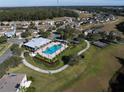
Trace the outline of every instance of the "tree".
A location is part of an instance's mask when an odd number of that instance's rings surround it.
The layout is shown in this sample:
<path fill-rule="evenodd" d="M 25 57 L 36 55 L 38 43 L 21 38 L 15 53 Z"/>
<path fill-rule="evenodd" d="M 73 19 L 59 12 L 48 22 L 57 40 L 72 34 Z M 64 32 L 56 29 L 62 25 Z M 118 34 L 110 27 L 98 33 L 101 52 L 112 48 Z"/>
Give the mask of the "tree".
<path fill-rule="evenodd" d="M 102 39 L 107 39 L 107 33 L 105 32 L 100 32 L 99 34 L 101 35 Z"/>
<path fill-rule="evenodd" d="M 0 24 L 1 26 L 5 26 L 5 24 L 3 23 Z"/>
<path fill-rule="evenodd" d="M 121 24 L 116 25 L 116 27 L 119 31 L 123 32 L 124 35 L 124 22 L 119 23 Z"/>
<path fill-rule="evenodd" d="M 81 58 L 85 58 L 84 54 L 81 54 L 80 56 Z"/>
<path fill-rule="evenodd" d="M 29 80 L 33 82 L 34 82 L 34 77 L 30 76 L 29 78 L 28 76 L 28 80 Z"/>
<path fill-rule="evenodd" d="M 11 68 L 17 67 L 22 61 L 22 58 L 17 56 L 13 56 L 9 58 L 2 63 L 0 65 L 0 77 L 1 77 Z"/>
<path fill-rule="evenodd" d="M 62 60 L 64 63 L 64 64 L 68 64 L 70 61 L 72 56 L 64 56 L 63 55 Z"/>
<path fill-rule="evenodd" d="M 73 39 L 73 36 L 74 38 L 76 34 L 77 36 L 76 30 L 75 29 L 70 27 L 71 26 L 66 26 L 65 28 L 61 28 L 56 31 L 60 34 L 61 34 L 62 39 L 68 40 Z"/>
<path fill-rule="evenodd" d="M 116 36 L 115 36 L 113 31 L 111 31 L 108 36 L 107 39 L 111 41 L 114 41 L 116 38 Z"/>
<path fill-rule="evenodd" d="M 31 22 L 29 26 L 30 29 L 36 29 L 35 23 Z"/>
<path fill-rule="evenodd" d="M 43 37 L 46 38 L 50 35 L 50 32 L 47 31 L 45 32 L 41 30 L 40 30 L 38 34 Z"/>
<path fill-rule="evenodd" d="M 75 65 L 76 63 L 77 65 L 81 57 L 76 55 L 70 55 L 68 56 L 63 56 L 62 58 L 62 62 L 63 60 L 64 64 L 69 64 L 71 66 Z"/>
<path fill-rule="evenodd" d="M 38 20 L 49 19 L 47 18 L 51 19 L 55 17 L 65 17 L 63 16 L 71 17 L 75 17 L 77 18 L 79 16 L 78 13 L 75 12 L 71 10 L 67 9 L 59 8 L 56 12 L 56 8 L 50 8 L 52 7 L 48 8 L 49 7 L 45 8 L 37 7 L 38 8 L 34 7 L 36 8 L 30 7 L 32 8 L 2 8 L 2 11 L 0 13 L 0 21 L 31 21 Z"/>
<path fill-rule="evenodd" d="M 1 36 L 0 39 L 0 43 L 6 43 L 7 41 L 7 37 L 3 36 Z"/>
<path fill-rule="evenodd" d="M 24 55 L 25 57 L 29 57 L 29 52 L 25 52 Z"/>
<path fill-rule="evenodd" d="M 92 34 L 90 38 L 95 41 L 96 41 L 102 38 L 100 34 Z"/>
<path fill-rule="evenodd" d="M 25 38 L 31 36 L 31 32 L 30 31 L 26 31 L 21 33 L 21 37 Z"/>
<path fill-rule="evenodd" d="M 16 44 L 13 44 L 10 49 L 14 55 L 16 55 L 20 56 L 21 54 L 22 49 L 18 47 L 20 46 Z"/>
<path fill-rule="evenodd" d="M 80 59 L 81 59 L 81 57 L 76 55 L 75 55 L 71 57 L 71 59 L 68 64 L 71 66 L 78 64 Z"/>

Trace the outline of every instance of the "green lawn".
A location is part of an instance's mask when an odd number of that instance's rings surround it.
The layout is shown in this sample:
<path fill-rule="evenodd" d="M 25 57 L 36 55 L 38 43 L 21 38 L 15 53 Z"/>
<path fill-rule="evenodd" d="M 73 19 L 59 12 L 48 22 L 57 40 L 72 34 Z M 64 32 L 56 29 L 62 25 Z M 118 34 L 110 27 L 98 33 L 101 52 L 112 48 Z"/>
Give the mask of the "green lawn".
<path fill-rule="evenodd" d="M 109 85 L 109 81 L 112 77 L 113 75 L 120 67 L 121 66 L 117 59 L 114 57 L 119 57 L 124 58 L 124 45 L 117 45 L 113 44 L 115 45 L 111 45 L 103 49 L 98 48 L 94 46 L 91 46 L 90 50 L 85 53 L 85 57 L 84 61 L 86 62 L 87 67 L 83 74 L 81 75 L 80 79 L 78 79 L 75 83 L 68 87 L 63 87 L 62 91 L 89 91 L 87 92 L 92 91 L 107 91 L 107 89 Z"/>
<path fill-rule="evenodd" d="M 12 44 L 6 43 L 4 44 L 0 44 L 0 56 L 1 56 L 6 52 L 8 48 L 10 48 Z"/>
<path fill-rule="evenodd" d="M 76 54 L 80 51 L 86 47 L 86 43 L 83 41 L 81 41 L 80 44 L 74 45 L 70 45 L 70 47 L 63 52 L 60 56 L 61 57 L 64 55 L 69 56 L 67 55 L 72 55 Z"/>
<path fill-rule="evenodd" d="M 21 73 L 25 73 L 29 76 L 31 76 L 35 78 L 34 82 L 30 85 L 34 87 L 35 87 L 37 92 L 44 91 L 83 91 L 102 91 L 108 87 L 108 83 L 110 79 L 112 76 L 120 66 L 117 59 L 114 57 L 117 56 L 124 57 L 124 45 L 111 45 L 106 48 L 102 49 L 92 46 L 91 47 L 84 55 L 85 55 L 85 58 L 81 60 L 80 60 L 79 64 L 75 65 L 76 66 L 71 66 L 65 70 L 60 73 L 49 75 L 43 74 L 32 70 L 24 66 L 23 64 L 16 68 L 10 69 L 9 72 Z M 71 48 L 76 50 L 71 50 L 73 54 L 81 49 L 75 48 Z M 71 53 L 67 51 L 66 53 L 66 51 L 62 53 L 69 56 Z M 79 47 L 78 45 L 77 47 Z"/>
<path fill-rule="evenodd" d="M 23 64 L 17 67 L 18 68 L 10 69 L 9 72 L 21 73 L 25 73 L 29 76 L 31 76 L 35 78 L 34 82 L 30 85 L 33 87 L 35 87 L 37 92 L 44 91 L 60 91 L 57 89 L 59 89 L 69 83 L 75 81 L 79 76 L 80 78 L 80 74 L 83 73 L 84 69 L 85 71 L 86 66 L 85 64 L 80 62 L 81 63 L 72 67 L 70 67 L 62 72 L 57 74 L 52 75 L 48 75 L 37 72 L 30 69 L 24 66 Z"/>

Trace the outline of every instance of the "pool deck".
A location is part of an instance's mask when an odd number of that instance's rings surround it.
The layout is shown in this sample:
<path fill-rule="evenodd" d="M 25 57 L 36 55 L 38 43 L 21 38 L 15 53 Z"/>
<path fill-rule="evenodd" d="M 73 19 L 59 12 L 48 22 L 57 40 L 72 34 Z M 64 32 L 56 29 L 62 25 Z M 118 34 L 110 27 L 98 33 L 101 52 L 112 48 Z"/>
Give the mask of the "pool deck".
<path fill-rule="evenodd" d="M 54 58 L 67 48 L 68 46 L 62 43 L 58 42 L 54 42 L 50 43 L 42 48 L 36 51 L 35 52 L 36 55 L 37 53 L 44 57 L 52 60 Z M 61 44 L 62 46 L 60 49 L 55 52 L 51 54 L 48 54 L 42 52 L 44 51 L 51 47 L 55 45 L 59 45 L 57 44 Z"/>

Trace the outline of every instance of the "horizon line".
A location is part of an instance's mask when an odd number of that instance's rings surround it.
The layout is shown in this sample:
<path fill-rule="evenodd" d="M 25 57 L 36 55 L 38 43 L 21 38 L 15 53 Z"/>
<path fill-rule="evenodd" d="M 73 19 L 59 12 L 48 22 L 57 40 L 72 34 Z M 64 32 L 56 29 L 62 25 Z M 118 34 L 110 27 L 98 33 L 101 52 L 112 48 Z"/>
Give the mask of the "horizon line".
<path fill-rule="evenodd" d="M 85 6 L 83 7 L 88 6 L 90 7 L 95 6 L 102 6 L 100 7 L 104 6 L 106 6 L 110 7 L 108 6 L 112 7 L 111 6 L 124 7 L 124 5 L 57 5 L 59 6 L 55 5 L 47 5 L 39 6 L 35 5 L 29 6 L 31 5 L 27 6 L 29 5 L 25 6 L 0 6 L 0 8 L 9 8 L 13 7 L 11 8 L 21 7 L 19 8 L 24 7 L 65 7 L 78 6 L 82 7 Z"/>

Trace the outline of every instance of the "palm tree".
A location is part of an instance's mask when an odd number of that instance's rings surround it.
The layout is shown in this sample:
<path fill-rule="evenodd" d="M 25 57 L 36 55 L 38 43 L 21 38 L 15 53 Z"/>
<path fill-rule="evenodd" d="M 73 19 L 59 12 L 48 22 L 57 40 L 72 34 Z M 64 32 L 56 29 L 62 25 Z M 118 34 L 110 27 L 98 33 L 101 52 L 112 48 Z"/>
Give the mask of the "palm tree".
<path fill-rule="evenodd" d="M 62 30 L 60 33 L 62 37 L 63 40 L 64 38 L 64 32 Z"/>

